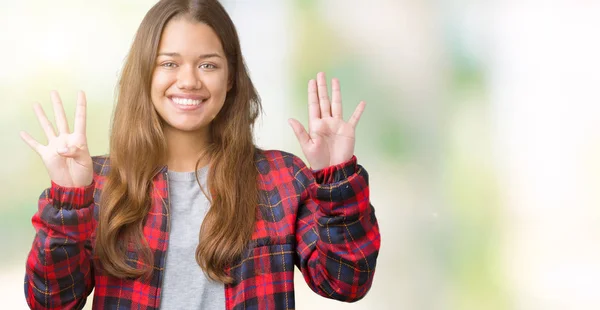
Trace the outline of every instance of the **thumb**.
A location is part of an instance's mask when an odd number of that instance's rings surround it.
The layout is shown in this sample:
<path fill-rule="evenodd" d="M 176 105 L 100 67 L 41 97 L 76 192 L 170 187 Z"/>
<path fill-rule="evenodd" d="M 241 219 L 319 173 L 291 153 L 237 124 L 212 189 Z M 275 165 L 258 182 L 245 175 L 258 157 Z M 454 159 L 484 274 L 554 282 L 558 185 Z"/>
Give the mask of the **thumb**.
<path fill-rule="evenodd" d="M 88 148 L 84 145 L 69 145 L 71 146 L 66 146 L 58 148 L 57 148 L 56 152 L 61 156 L 63 157 L 77 159 L 82 157 L 85 156 L 85 150 Z"/>
<path fill-rule="evenodd" d="M 302 146 L 310 142 L 311 140 L 310 136 L 309 135 L 302 124 L 298 121 L 294 119 L 289 119 L 288 122 L 292 128 L 298 140 Z"/>

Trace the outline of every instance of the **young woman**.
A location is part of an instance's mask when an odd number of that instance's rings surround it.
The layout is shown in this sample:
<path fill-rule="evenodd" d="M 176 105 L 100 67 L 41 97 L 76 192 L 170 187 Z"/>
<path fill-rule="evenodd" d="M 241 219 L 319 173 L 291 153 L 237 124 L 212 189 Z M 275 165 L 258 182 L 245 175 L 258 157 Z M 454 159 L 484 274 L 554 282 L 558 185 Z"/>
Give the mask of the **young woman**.
<path fill-rule="evenodd" d="M 60 98 L 56 92 L 52 93 L 57 133 L 38 104 L 34 108 L 48 139 L 48 145 L 42 145 L 25 133 L 21 136 L 41 157 L 51 178 L 51 187 L 43 192 L 39 200 L 39 210 L 31 219 L 37 233 L 26 264 L 25 293 L 29 307 L 37 309 L 81 309 L 94 288 L 94 309 L 294 309 L 294 266 L 298 266 L 311 289 L 324 297 L 352 302 L 364 297 L 372 283 L 380 242 L 377 221 L 369 199 L 368 176 L 354 156 L 355 128 L 365 105 L 361 102 L 348 122 L 343 120 L 339 81 L 333 79 L 331 101 L 328 94 L 325 75 L 320 73 L 308 85 L 309 132 L 297 120 L 289 120 L 310 165 L 310 169 L 296 156 L 280 151 L 259 149 L 253 144 L 252 127 L 260 111 L 260 101 L 245 67 L 236 30 L 224 8 L 215 0 L 161 0 L 149 11 L 141 23 L 122 72 L 110 138 L 109 156 L 90 157 L 86 137 L 86 101 L 83 93 L 79 93 L 73 131 L 69 130 Z"/>

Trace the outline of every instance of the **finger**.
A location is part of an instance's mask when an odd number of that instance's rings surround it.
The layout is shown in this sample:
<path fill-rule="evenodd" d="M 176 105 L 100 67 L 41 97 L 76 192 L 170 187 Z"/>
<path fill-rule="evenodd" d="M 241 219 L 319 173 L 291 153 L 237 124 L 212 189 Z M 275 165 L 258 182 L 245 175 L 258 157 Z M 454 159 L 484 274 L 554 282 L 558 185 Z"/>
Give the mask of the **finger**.
<path fill-rule="evenodd" d="M 31 148 L 39 154 L 40 153 L 40 149 L 42 146 L 42 144 L 41 144 L 31 137 L 30 135 L 23 131 L 22 132 L 21 130 L 20 135 L 23 141 L 27 143 Z"/>
<path fill-rule="evenodd" d="M 325 73 L 319 72 L 317 75 L 317 88 L 320 108 L 321 114 L 321 118 L 326 117 L 331 117 L 331 108 L 329 98 Z"/>
<path fill-rule="evenodd" d="M 78 94 L 74 124 L 74 132 L 85 135 L 86 133 L 86 126 L 87 104 L 85 94 L 83 91 L 79 91 Z"/>
<path fill-rule="evenodd" d="M 309 115 L 309 129 L 312 123 L 321 117 L 318 95 L 317 90 L 317 84 L 315 79 L 311 79 L 308 84 L 308 93 Z"/>
<path fill-rule="evenodd" d="M 331 106 L 332 116 L 336 118 L 342 119 L 343 117 L 342 107 L 341 92 L 340 84 L 338 79 L 334 78 L 333 80 L 332 78 L 332 101 Z"/>
<path fill-rule="evenodd" d="M 51 91 L 51 101 L 53 102 L 53 106 L 56 124 L 59 134 L 65 133 L 69 133 L 68 123 L 66 117 L 63 105 L 59 95 L 57 91 Z"/>
<path fill-rule="evenodd" d="M 289 119 L 288 121 L 294 132 L 298 140 L 302 146 L 310 142 L 311 140 L 309 135 L 302 124 L 298 121 L 294 119 Z"/>
<path fill-rule="evenodd" d="M 361 101 L 356 108 L 349 120 L 348 123 L 354 128 L 356 127 L 359 120 L 365 108 L 366 104 L 364 101 Z"/>
<path fill-rule="evenodd" d="M 43 109 L 39 103 L 35 103 L 37 104 L 34 104 L 34 111 L 36 115 L 40 125 L 44 131 L 48 140 L 49 140 L 56 136 L 53 125 L 52 124 L 48 119 Z"/>

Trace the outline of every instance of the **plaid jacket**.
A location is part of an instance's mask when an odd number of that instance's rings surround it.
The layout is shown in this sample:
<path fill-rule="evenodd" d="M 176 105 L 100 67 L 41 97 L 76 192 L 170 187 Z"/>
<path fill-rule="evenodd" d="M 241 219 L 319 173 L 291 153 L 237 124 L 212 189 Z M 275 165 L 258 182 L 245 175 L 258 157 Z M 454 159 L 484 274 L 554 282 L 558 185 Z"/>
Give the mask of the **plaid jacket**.
<path fill-rule="evenodd" d="M 311 289 L 324 297 L 350 302 L 361 299 L 371 287 L 380 245 L 380 234 L 374 211 L 369 199 L 368 174 L 356 161 L 356 156 L 346 163 L 312 172 L 297 156 L 279 151 L 259 151 L 256 156 L 260 193 L 256 227 L 247 251 L 227 271 L 234 279 L 234 283 L 224 286 L 227 309 L 291 309 L 295 308 L 294 291 L 294 266 L 298 266 Z M 150 279 L 121 279 L 109 276 L 94 261 L 92 244 L 95 236 L 100 194 L 111 163 L 107 157 L 94 157 L 94 182 L 86 188 L 65 188 L 54 184 L 43 192 L 39 200 L 39 209 L 32 219 L 36 234 L 26 265 L 25 294 L 29 306 L 34 309 L 79 309 L 83 307 L 89 294 L 94 290 L 93 309 L 158 309 L 160 305 L 161 285 L 164 276 L 165 258 L 169 237 L 169 205 L 167 167 L 153 178 L 152 203 L 143 231 L 154 255 L 154 271 Z M 127 253 L 127 261 L 133 266 L 140 264 L 134 250 Z"/>

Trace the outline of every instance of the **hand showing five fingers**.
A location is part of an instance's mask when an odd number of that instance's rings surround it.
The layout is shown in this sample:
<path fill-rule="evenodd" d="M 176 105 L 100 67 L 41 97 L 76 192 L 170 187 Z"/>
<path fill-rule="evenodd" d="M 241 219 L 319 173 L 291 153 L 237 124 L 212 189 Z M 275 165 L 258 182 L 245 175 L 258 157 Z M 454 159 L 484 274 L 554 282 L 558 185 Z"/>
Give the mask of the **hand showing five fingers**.
<path fill-rule="evenodd" d="M 310 80 L 308 86 L 309 120 L 308 133 L 300 122 L 294 119 L 290 119 L 290 124 L 312 169 L 317 170 L 342 163 L 352 158 L 354 154 L 355 138 L 355 128 L 365 107 L 365 103 L 361 101 L 348 121 L 343 120 L 340 84 L 337 79 L 332 79 L 332 100 L 329 99 L 325 74 L 321 72 L 317 76 L 317 80 Z"/>
<path fill-rule="evenodd" d="M 53 105 L 58 135 L 56 133 L 53 126 L 46 116 L 42 108 L 39 104 L 34 104 L 34 110 L 37 116 L 38 120 L 46 135 L 48 141 L 48 145 L 41 144 L 35 140 L 27 133 L 21 131 L 21 136 L 24 141 L 41 156 L 51 179 L 55 183 L 64 187 L 78 187 L 90 185 L 93 179 L 93 163 L 87 146 L 86 129 L 86 100 L 84 92 L 79 92 L 77 102 L 75 119 L 74 124 L 74 132 L 70 132 L 61 100 L 57 92 L 53 91 L 51 94 Z"/>

